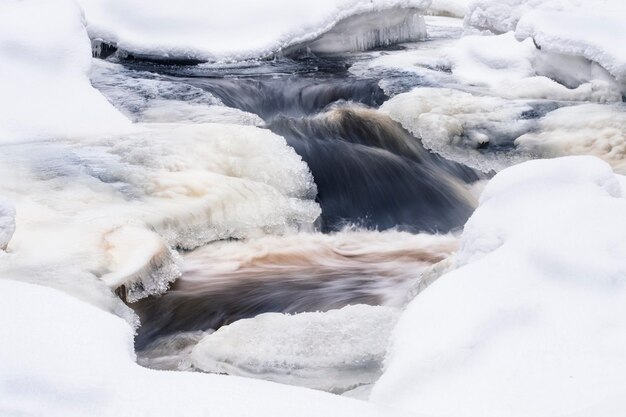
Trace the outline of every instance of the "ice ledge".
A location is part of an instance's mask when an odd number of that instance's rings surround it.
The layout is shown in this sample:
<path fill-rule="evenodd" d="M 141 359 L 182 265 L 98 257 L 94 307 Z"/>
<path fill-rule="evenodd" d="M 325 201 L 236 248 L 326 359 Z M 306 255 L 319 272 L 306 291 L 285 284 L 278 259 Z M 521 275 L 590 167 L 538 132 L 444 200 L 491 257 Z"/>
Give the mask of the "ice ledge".
<path fill-rule="evenodd" d="M 236 61 L 269 58 L 280 55 L 310 51 L 316 53 L 337 53 L 363 50 L 423 39 L 426 34 L 424 22 L 420 14 L 429 6 L 431 0 L 350 0 L 305 2 L 294 5 L 280 0 L 265 4 L 250 4 L 237 8 L 238 0 L 233 0 L 233 4 L 221 10 L 191 2 L 188 10 L 178 10 L 166 5 L 162 11 L 147 10 L 136 1 L 123 2 L 116 7 L 100 0 L 79 0 L 85 11 L 94 56 L 105 57 L 113 53 L 126 58 L 179 62 Z M 173 9 L 166 14 L 167 8 Z"/>

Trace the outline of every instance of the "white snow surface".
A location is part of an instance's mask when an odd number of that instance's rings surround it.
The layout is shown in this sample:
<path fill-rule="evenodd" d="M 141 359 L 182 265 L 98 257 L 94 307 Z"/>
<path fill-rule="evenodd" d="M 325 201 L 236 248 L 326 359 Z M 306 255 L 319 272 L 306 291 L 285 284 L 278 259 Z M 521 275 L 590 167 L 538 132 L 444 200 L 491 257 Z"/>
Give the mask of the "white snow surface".
<path fill-rule="evenodd" d="M 372 391 L 371 400 L 431 416 L 505 417 L 510 416 L 621 416 L 624 410 L 626 363 L 626 258 L 622 255 L 626 249 L 626 200 L 623 196 L 623 178 L 614 174 L 609 165 L 593 157 L 585 156 L 532 161 L 506 169 L 493 178 L 483 192 L 479 207 L 466 225 L 462 236 L 457 269 L 442 276 L 413 300 L 401 317 L 395 330 L 385 372 Z"/>
<path fill-rule="evenodd" d="M 531 37 L 543 51 L 574 56 L 580 56 L 600 64 L 622 84 L 626 83 L 626 51 L 623 45 L 626 41 L 626 30 L 623 23 L 626 18 L 626 4 L 621 0 L 596 0 L 592 1 L 576 0 L 477 0 L 470 3 L 469 12 L 465 18 L 465 25 L 476 29 L 499 33 L 513 31 L 520 41 Z"/>
<path fill-rule="evenodd" d="M 209 372 L 245 376 L 329 391 L 342 392 L 360 385 L 374 382 L 381 373 L 383 360 L 391 331 L 396 323 L 399 310 L 387 307 L 363 305 L 354 305 L 325 312 L 311 312 L 292 315 L 273 313 L 262 314 L 250 319 L 239 320 L 204 337 L 192 351 L 191 361 L 194 366 Z"/>
<path fill-rule="evenodd" d="M 385 38 L 401 40 L 404 34 L 419 35 L 422 30 L 414 31 L 415 25 L 421 22 L 410 19 L 406 22 L 394 12 L 401 8 L 426 9 L 431 0 L 310 0 L 294 2 L 289 0 L 277 0 L 258 2 L 246 0 L 233 0 L 218 4 L 196 0 L 166 1 L 138 0 L 77 0 L 85 12 L 90 36 L 116 45 L 121 49 L 136 55 L 163 58 L 179 58 L 207 60 L 236 60 L 269 56 L 285 48 L 313 40 L 332 30 L 334 26 L 348 18 L 374 12 L 389 12 L 374 19 L 356 20 L 357 26 L 345 27 L 344 38 L 350 38 L 349 32 L 354 34 L 353 45 L 381 42 L 385 45 Z M 337 38 L 332 35 L 329 44 L 337 45 Z"/>
<path fill-rule="evenodd" d="M 7 295 L 0 305 L 0 412 L 3 416 L 24 415 L 42 415 L 53 417 L 175 416 L 218 416 L 241 417 L 254 415 L 260 417 L 325 416 L 338 415 L 350 417 L 399 416 L 408 415 L 400 411 L 313 390 L 236 377 L 193 373 L 156 371 L 143 368 L 136 364 L 133 349 L 133 330 L 125 321 L 56 290 L 35 285 L 9 280 L 0 280 L 0 293 Z"/>
<path fill-rule="evenodd" d="M 576 8 L 566 11 L 555 11 L 533 10 L 523 15 L 516 28 L 515 34 L 518 39 L 533 38 L 536 44 L 545 51 L 576 56 L 581 56 L 598 63 L 615 77 L 620 82 L 626 85 L 626 24 L 626 3 L 621 2 L 620 7 L 608 7 L 600 3 L 588 8 Z"/>
<path fill-rule="evenodd" d="M 72 0 L 47 1 L 43 0 L 29 0 L 21 1 L 9 0 L 0 3 L 0 88 L 2 104 L 0 108 L 0 143 L 49 138 L 74 136 L 101 131 L 116 131 L 127 127 L 131 123 L 110 105 L 105 98 L 90 85 L 88 75 L 91 62 L 91 52 L 90 43 L 84 26 L 81 11 Z"/>
<path fill-rule="evenodd" d="M 487 92 L 504 98 L 514 99 L 518 98 L 605 102 L 621 102 L 620 88 L 606 71 L 596 68 L 583 60 L 582 62 L 538 51 L 530 38 L 518 43 L 512 31 L 501 35 L 491 36 L 465 36 L 456 43 L 443 51 L 442 65 L 451 68 L 453 74 L 463 84 L 487 88 Z M 572 89 L 561 83 L 572 84 Z"/>

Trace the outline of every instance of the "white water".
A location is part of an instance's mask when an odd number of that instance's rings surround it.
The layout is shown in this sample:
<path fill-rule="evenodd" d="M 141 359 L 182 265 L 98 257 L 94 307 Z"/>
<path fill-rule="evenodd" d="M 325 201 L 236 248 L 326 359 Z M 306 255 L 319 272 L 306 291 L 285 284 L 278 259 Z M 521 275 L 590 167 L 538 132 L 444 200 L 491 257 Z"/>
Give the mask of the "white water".
<path fill-rule="evenodd" d="M 500 319 L 502 310 L 518 302 L 523 313 L 503 322 L 502 329 L 515 333 L 516 318 L 541 317 L 549 328 L 536 330 L 567 363 L 566 372 L 550 368 L 549 380 L 577 399 L 570 409 L 547 389 L 538 391 L 543 409 L 525 409 L 527 414 L 575 412 L 603 401 L 590 385 L 609 396 L 608 407 L 620 395 L 623 339 L 604 324 L 621 325 L 621 291 L 611 292 L 625 276 L 620 256 L 623 179 L 595 160 L 573 159 L 536 165 L 528 172 L 510 166 L 531 158 L 593 154 L 623 173 L 626 125 L 619 57 L 614 48 L 559 48 L 559 38 L 534 19 L 515 35 L 481 36 L 457 19 L 419 16 L 426 2 L 354 1 L 338 15 L 333 2 L 305 2 L 276 17 L 260 3 L 245 11 L 256 24 L 245 37 L 232 34 L 247 21 L 229 19 L 238 2 L 223 8 L 197 7 L 230 29 L 208 24 L 202 12 L 190 17 L 179 4 L 144 10 L 140 1 L 117 4 L 83 0 L 89 33 L 122 49 L 111 61 L 89 61 L 89 45 L 80 11 L 70 2 L 33 1 L 0 4 L 0 123 L 0 278 L 53 287 L 87 303 L 78 302 L 57 291 L 9 281 L 1 283 L 11 298 L 0 319 L 5 342 L 0 350 L 1 410 L 59 415 L 119 415 L 130 409 L 153 414 L 201 413 L 281 415 L 403 415 L 399 412 L 309 391 L 217 375 L 158 373 L 136 367 L 131 338 L 141 321 L 135 341 L 140 363 L 146 367 L 235 374 L 320 389 L 365 398 L 382 371 L 388 339 L 398 314 L 405 316 L 396 336 L 388 371 L 371 395 L 376 401 L 411 411 L 459 414 L 459 407 L 476 415 L 517 410 L 518 392 L 532 393 L 543 373 L 526 373 L 527 379 L 499 378 L 497 358 L 530 370 L 536 357 L 551 367 L 550 355 L 539 349 L 517 361 L 516 350 L 528 341 L 523 332 L 501 344 L 492 366 L 482 367 L 471 361 L 426 372 L 440 352 L 478 352 L 486 338 L 476 314 Z M 514 28 L 529 2 L 509 0 L 500 5 L 516 9 L 511 19 L 494 20 L 502 9 L 491 1 L 476 2 L 467 21 L 477 27 Z M 139 57 L 210 60 L 276 56 L 274 60 L 184 66 L 121 59 L 129 53 Z M 493 171 L 501 171 L 464 232 L 460 256 L 456 257 L 458 230 L 474 209 L 474 198 Z M 599 328 L 608 342 L 588 345 L 613 360 L 572 349 L 568 345 L 594 339 Z M 469 264 L 481 273 L 468 274 L 451 289 L 448 271 Z M 555 306 L 549 315 L 537 305 L 530 281 L 545 289 L 545 306 Z M 458 14 L 463 2 L 436 2 L 431 11 Z M 580 307 L 581 339 L 568 338 L 579 330 L 568 317 Z M 585 292 L 591 276 L 601 280 L 600 295 Z M 463 310 L 469 294 L 479 294 L 480 308 Z M 464 395 L 475 380 L 498 382 L 479 385 L 476 397 Z M 412 323 L 433 331 L 415 340 Z M 441 390 L 426 379 L 443 371 Z M 416 293 L 417 307 L 399 313 Z M 181 400 L 170 399 L 173 390 L 185 391 Z M 593 361 L 593 374 L 578 366 Z M 65 393 L 81 392 L 80 404 Z M 300 54 L 299 59 L 281 58 L 280 53 Z M 427 234 L 422 231 L 454 230 L 449 234 Z M 255 13 L 274 16 L 276 26 Z M 571 304 L 560 295 L 573 289 Z M 502 290 L 503 281 L 522 292 Z M 570 388 L 569 374 L 582 377 Z M 568 333 L 548 331 L 564 324 Z M 255 35 L 258 27 L 272 39 Z M 515 265 L 527 273 L 511 274 Z M 449 386 L 460 393 L 450 399 Z M 328 220 L 328 207 L 338 208 Z"/>

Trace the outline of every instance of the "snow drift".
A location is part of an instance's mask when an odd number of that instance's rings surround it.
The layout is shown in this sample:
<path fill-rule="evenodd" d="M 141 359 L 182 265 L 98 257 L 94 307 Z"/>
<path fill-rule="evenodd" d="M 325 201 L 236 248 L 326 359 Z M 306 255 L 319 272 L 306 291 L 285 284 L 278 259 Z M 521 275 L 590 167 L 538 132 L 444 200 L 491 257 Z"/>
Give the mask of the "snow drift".
<path fill-rule="evenodd" d="M 626 249 L 626 201 L 620 183 L 624 178 L 615 175 L 607 164 L 593 157 L 568 157 L 559 159 L 527 162 L 500 172 L 485 188 L 480 205 L 465 227 L 457 260 L 459 269 L 442 276 L 410 303 L 395 329 L 386 371 L 373 389 L 371 400 L 431 416 L 517 416 L 598 415 L 617 416 L 623 413 L 626 338 L 623 331 L 626 326 Z"/>
<path fill-rule="evenodd" d="M 143 368 L 135 363 L 132 343 L 133 331 L 123 320 L 53 289 L 9 280 L 0 280 L 0 293 L 7 295 L 0 306 L 0 413 L 4 415 L 44 415 L 52 417 L 94 416 L 105 417 L 134 415 L 165 416 L 179 415 L 192 416 L 218 415 L 223 416 L 266 416 L 276 417 L 340 415 L 349 417 L 404 416 L 403 412 L 312 390 L 229 376 L 155 371 Z"/>
<path fill-rule="evenodd" d="M 104 97 L 89 84 L 88 74 L 91 63 L 90 45 L 83 23 L 80 9 L 70 0 L 49 1 L 41 0 L 3 1 L 0 5 L 0 86 L 2 105 L 0 116 L 0 143 L 48 138 L 73 136 L 101 131 L 118 131 L 128 127 L 129 121 L 112 107 Z"/>
<path fill-rule="evenodd" d="M 181 2 L 137 0 L 79 0 L 80 5 L 84 8 L 90 37 L 107 43 L 135 56 L 157 59 L 189 59 L 202 61 L 223 60 L 238 60 L 267 57 L 289 48 L 305 46 L 319 52 L 338 52 L 367 49 L 399 42 L 419 39 L 424 36 L 424 25 L 419 13 L 431 0 L 340 0 L 304 1 L 274 0 L 270 2 L 252 2 L 245 0 L 236 0 L 220 4 L 187 0 Z"/>

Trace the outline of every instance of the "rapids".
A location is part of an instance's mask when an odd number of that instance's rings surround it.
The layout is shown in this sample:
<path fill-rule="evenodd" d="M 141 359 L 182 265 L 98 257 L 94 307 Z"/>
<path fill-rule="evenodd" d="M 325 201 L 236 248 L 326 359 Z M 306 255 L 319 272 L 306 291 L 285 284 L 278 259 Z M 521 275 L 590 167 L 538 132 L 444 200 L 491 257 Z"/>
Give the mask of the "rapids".
<path fill-rule="evenodd" d="M 292 168 L 298 178 L 273 178 L 280 170 L 280 160 L 272 161 L 263 143 L 265 135 L 256 134 L 247 141 L 245 151 L 228 148 L 228 130 L 218 148 L 232 164 L 218 171 L 234 182 L 242 173 L 301 200 L 283 205 L 276 215 L 287 213 L 288 227 L 262 227 L 246 230 L 254 214 L 255 200 L 250 201 L 242 218 L 237 221 L 237 204 L 216 202 L 220 215 L 207 217 L 220 227 L 208 237 L 175 244 L 181 255 L 179 276 L 166 291 L 145 291 L 127 302 L 141 320 L 135 341 L 139 363 L 152 368 L 225 372 L 314 387 L 339 393 L 372 382 L 382 367 L 382 356 L 371 356 L 366 368 L 355 369 L 351 363 L 336 364 L 336 368 L 313 369 L 316 365 L 286 347 L 292 371 L 272 367 L 276 357 L 250 357 L 246 350 L 226 352 L 218 346 L 244 340 L 252 346 L 269 346 L 280 341 L 280 327 L 298 323 L 292 337 L 311 337 L 306 326 L 337 326 L 331 317 L 343 317 L 342 309 L 357 304 L 372 305 L 359 311 L 386 332 L 393 324 L 391 316 L 376 308 L 398 309 L 448 266 L 433 266 L 449 258 L 457 249 L 457 233 L 473 213 L 482 184 L 498 170 L 522 160 L 551 154 L 531 142 L 547 113 L 572 104 L 561 100 L 511 97 L 455 78 L 441 53 L 462 35 L 458 19 L 431 17 L 426 20 L 430 37 L 419 42 L 383 46 L 374 51 L 329 53 L 340 26 L 316 47 L 294 48 L 273 59 L 215 63 L 151 61 L 114 52 L 95 61 L 90 80 L 119 110 L 136 123 L 162 130 L 163 123 L 189 126 L 174 137 L 180 147 L 186 146 L 185 133 L 193 131 L 195 140 L 210 139 L 214 126 L 238 124 L 283 138 L 310 171 Z M 358 329 L 344 335 L 358 350 L 373 340 L 357 338 Z M 254 146 L 265 155 L 259 165 L 245 168 L 245 158 L 255 154 Z M 587 90 L 567 91 L 550 86 L 563 97 L 581 99 Z M 271 216 L 271 197 L 264 200 L 264 216 Z M 221 164 L 208 153 L 199 156 L 211 159 L 210 170 Z M 297 313 L 329 312 L 327 316 L 301 316 Z M 197 226 L 190 226 L 185 234 L 198 234 Z M 129 291 L 122 282 L 117 291 L 123 295 Z M 314 220 L 313 204 L 319 205 L 319 217 Z M 267 331 L 246 332 L 258 325 Z"/>

